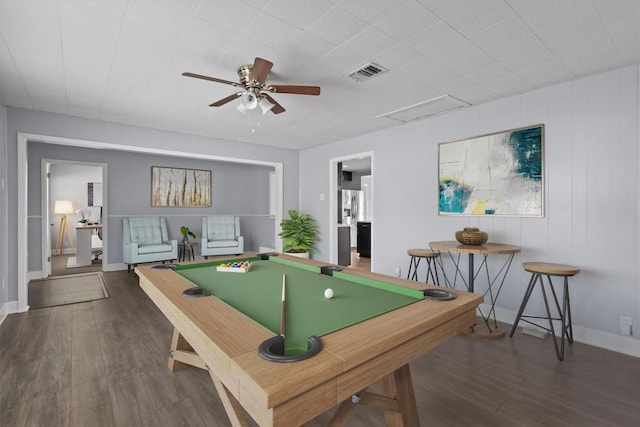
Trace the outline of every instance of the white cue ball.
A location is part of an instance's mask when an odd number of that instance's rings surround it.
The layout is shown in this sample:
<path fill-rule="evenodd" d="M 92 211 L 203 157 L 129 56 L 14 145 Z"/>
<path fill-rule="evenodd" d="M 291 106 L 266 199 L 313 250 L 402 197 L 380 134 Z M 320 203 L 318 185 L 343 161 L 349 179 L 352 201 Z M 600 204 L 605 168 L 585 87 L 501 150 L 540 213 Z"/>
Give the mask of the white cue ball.
<path fill-rule="evenodd" d="M 330 288 L 326 288 L 324 292 L 324 297 L 327 299 L 332 299 L 334 294 L 332 289 Z"/>

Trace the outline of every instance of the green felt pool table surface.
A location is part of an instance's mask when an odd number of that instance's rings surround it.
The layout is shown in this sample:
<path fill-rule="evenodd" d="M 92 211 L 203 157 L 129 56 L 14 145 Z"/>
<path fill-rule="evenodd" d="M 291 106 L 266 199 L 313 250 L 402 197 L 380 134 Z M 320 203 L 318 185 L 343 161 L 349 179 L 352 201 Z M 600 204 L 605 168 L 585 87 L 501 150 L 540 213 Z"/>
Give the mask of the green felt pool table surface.
<path fill-rule="evenodd" d="M 251 260 L 252 268 L 246 273 L 217 271 L 217 267 L 226 262 L 222 260 L 192 264 L 183 264 L 176 267 L 176 272 L 203 289 L 204 293 L 218 298 L 275 334 L 279 334 L 282 284 L 283 274 L 286 278 L 286 337 L 285 346 L 288 352 L 305 348 L 307 339 L 312 335 L 321 336 L 423 299 L 421 291 L 335 271 L 332 276 L 321 274 L 320 267 L 294 262 L 274 256 L 262 261 L 259 257 L 242 258 L 239 260 Z M 334 294 L 333 298 L 326 299 L 323 292 L 330 287 Z"/>

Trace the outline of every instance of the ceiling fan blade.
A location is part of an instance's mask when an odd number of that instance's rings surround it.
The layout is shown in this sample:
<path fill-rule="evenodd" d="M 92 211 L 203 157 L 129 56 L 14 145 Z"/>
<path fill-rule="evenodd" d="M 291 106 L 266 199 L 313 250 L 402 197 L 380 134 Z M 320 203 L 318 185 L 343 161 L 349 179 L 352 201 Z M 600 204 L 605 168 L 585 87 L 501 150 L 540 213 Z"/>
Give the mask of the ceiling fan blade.
<path fill-rule="evenodd" d="M 206 80 L 225 84 L 231 85 L 235 87 L 242 87 L 239 83 L 221 79 L 216 78 L 202 75 L 189 72 L 185 72 L 181 74 L 184 76 Z"/>
<path fill-rule="evenodd" d="M 223 105 L 234 100 L 241 96 L 243 92 L 239 92 L 228 96 L 213 103 L 208 106 L 214 107 L 218 107 Z"/>
<path fill-rule="evenodd" d="M 274 106 L 271 110 L 271 112 L 275 114 L 279 114 L 285 111 L 287 111 L 282 106 L 269 95 L 263 92 L 262 94 L 268 101 L 274 105 Z"/>
<path fill-rule="evenodd" d="M 273 63 L 267 60 L 257 57 L 256 56 L 253 66 L 251 74 L 253 79 L 260 83 L 264 83 L 273 65 Z"/>
<path fill-rule="evenodd" d="M 270 85 L 265 89 L 273 93 L 303 94 L 304 95 L 320 95 L 320 87 L 316 86 L 304 86 L 282 85 Z"/>

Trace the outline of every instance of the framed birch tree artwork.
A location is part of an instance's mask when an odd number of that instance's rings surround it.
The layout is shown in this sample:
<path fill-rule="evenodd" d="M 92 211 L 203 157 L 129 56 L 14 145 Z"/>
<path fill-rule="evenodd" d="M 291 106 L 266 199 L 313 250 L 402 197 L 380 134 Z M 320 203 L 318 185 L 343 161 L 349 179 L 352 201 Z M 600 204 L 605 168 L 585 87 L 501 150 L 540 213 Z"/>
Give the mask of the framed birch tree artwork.
<path fill-rule="evenodd" d="M 152 170 L 152 188 L 151 201 L 152 207 L 211 207 L 212 189 L 212 180 L 211 171 L 205 170 L 159 167 L 153 165 Z"/>
<path fill-rule="evenodd" d="M 544 124 L 539 124 L 534 126 L 515 129 L 439 144 L 438 149 L 439 175 L 439 215 L 501 216 L 544 217 Z"/>

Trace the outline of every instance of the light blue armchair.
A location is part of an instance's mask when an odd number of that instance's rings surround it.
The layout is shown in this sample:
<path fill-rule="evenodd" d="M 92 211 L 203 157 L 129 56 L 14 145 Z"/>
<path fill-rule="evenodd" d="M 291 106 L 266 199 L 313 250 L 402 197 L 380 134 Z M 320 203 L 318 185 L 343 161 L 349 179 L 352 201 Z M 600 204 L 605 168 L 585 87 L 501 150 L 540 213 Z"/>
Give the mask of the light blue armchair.
<path fill-rule="evenodd" d="M 238 216 L 228 215 L 214 215 L 203 217 L 202 222 L 201 254 L 206 260 L 208 256 L 227 255 L 238 255 L 244 253 L 244 237 L 240 235 L 240 225 Z"/>
<path fill-rule="evenodd" d="M 142 263 L 161 261 L 169 261 L 177 259 L 177 240 L 169 240 L 165 217 L 126 217 L 122 219 L 123 229 L 123 259 L 130 271 L 132 266 Z"/>

